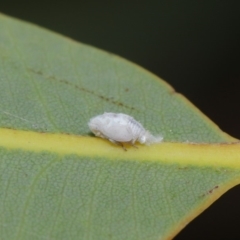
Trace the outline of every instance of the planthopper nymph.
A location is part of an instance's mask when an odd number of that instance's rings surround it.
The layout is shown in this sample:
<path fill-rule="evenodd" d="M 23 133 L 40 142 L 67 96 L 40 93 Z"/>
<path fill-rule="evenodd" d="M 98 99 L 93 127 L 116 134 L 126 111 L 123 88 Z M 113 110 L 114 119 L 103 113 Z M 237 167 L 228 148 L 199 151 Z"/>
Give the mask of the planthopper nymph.
<path fill-rule="evenodd" d="M 142 144 L 148 145 L 150 144 L 162 142 L 163 138 L 162 136 L 154 136 L 148 131 L 137 121 L 132 117 L 126 114 L 120 113 L 103 113 L 105 114 L 95 116 L 89 120 L 88 125 L 90 129 L 96 136 L 107 139 L 112 142 L 118 144 L 127 143 L 134 145 L 135 142 L 138 142 Z"/>

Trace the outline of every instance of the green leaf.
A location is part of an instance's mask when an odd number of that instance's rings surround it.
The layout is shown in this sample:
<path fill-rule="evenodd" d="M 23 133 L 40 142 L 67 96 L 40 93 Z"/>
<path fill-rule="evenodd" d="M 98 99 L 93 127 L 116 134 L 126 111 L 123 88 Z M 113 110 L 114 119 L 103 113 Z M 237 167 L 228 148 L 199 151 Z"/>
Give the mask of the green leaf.
<path fill-rule="evenodd" d="M 240 155 L 237 140 L 224 133 L 189 102 L 159 78 L 139 67 L 116 56 L 76 42 L 32 25 L 5 16 L 0 14 L 0 87 L 0 230 L 2 239 L 122 239 L 171 239 L 188 223 L 231 187 L 240 182 Z M 86 126 L 90 118 L 105 111 L 127 113 L 139 121 L 154 134 L 163 134 L 165 143 L 149 146 L 127 147 L 128 152 L 106 140 L 94 137 Z"/>

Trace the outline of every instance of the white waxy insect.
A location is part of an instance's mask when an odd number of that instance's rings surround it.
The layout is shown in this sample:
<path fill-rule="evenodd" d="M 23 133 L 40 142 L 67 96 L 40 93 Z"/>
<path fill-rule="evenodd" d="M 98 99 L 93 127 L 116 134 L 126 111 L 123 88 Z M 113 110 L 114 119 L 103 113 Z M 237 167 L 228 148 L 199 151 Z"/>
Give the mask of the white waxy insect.
<path fill-rule="evenodd" d="M 134 145 L 135 142 L 139 142 L 139 143 L 148 145 L 154 143 L 158 143 L 163 140 L 163 136 L 154 136 L 148 131 L 137 121 L 132 117 L 128 115 L 121 113 L 105 113 L 92 118 L 91 118 L 88 124 L 90 129 L 96 136 L 107 139 L 112 142 L 118 144 L 127 143 Z"/>

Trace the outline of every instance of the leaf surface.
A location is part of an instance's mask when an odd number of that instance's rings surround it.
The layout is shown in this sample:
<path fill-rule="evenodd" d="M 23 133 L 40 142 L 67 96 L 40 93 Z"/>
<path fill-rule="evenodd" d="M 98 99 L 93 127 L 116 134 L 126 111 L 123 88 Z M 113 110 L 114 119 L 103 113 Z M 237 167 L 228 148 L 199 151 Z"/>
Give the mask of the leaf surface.
<path fill-rule="evenodd" d="M 0 99 L 0 230 L 2 239 L 138 239 L 171 239 L 190 221 L 231 187 L 240 182 L 240 154 L 237 140 L 224 133 L 195 107 L 163 81 L 145 70 L 119 57 L 73 41 L 35 26 L 1 15 L 0 20 L 0 82 L 1 86 Z M 95 138 L 86 126 L 90 118 L 104 112 L 122 112 L 130 115 L 139 121 L 154 134 L 164 135 L 164 143 L 150 146 L 127 147 L 128 152 L 104 139 Z"/>

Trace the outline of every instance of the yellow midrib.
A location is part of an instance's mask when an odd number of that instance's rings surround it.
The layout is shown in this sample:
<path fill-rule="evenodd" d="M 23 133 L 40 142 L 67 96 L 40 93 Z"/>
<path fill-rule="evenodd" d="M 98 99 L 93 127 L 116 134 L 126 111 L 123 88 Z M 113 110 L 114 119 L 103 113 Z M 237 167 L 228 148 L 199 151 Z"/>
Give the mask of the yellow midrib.
<path fill-rule="evenodd" d="M 208 166 L 240 168 L 240 143 L 224 144 L 202 144 L 180 143 L 162 143 L 149 146 L 138 145 L 138 148 L 129 146 L 125 152 L 120 146 L 110 143 L 109 141 L 94 137 L 78 136 L 74 135 L 42 133 L 35 132 L 0 128 L 0 146 L 9 149 L 20 149 L 26 151 L 40 152 L 45 151 L 62 155 L 75 154 L 80 156 L 97 157 L 112 159 L 121 159 L 143 161 L 155 161 L 172 164 L 176 163 L 181 165 Z"/>

